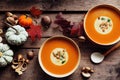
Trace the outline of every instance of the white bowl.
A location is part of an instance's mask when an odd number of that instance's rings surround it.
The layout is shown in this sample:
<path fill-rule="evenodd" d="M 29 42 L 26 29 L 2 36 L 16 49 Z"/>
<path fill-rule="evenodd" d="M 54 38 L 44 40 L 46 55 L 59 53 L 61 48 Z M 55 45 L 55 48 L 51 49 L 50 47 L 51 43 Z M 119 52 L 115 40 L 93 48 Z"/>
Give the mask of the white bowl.
<path fill-rule="evenodd" d="M 42 45 L 39 51 L 38 58 L 39 63 L 43 71 L 49 75 L 53 77 L 60 78 L 65 77 L 70 75 L 74 72 L 76 72 L 74 71 L 78 68 L 80 61 L 80 56 L 81 58 L 80 54 L 81 56 L 80 51 L 78 45 L 71 39 L 67 37 L 63 36 L 53 36 L 55 37 L 48 38 Z M 57 74 L 53 73 L 46 69 L 44 65 L 43 64 L 41 57 L 42 51 L 44 47 L 44 46 L 46 43 L 47 42 L 53 39 L 53 40 L 57 38 L 63 39 L 67 40 L 72 43 L 72 46 L 73 44 L 78 52 L 77 55 L 78 53 L 78 59 L 74 68 L 68 72 L 64 74 Z M 69 59 L 68 58 L 68 60 L 69 60 Z"/>
<path fill-rule="evenodd" d="M 105 37 L 105 36 L 107 36 L 103 34 L 102 36 L 104 36 L 104 37 L 99 39 L 100 40 L 101 39 L 101 42 L 96 39 L 99 38 L 97 35 L 95 39 L 95 36 L 94 39 L 92 35 L 91 37 L 91 34 L 93 35 L 100 34 L 95 31 L 96 30 L 91 31 L 93 33 L 90 33 L 90 30 L 89 32 L 86 31 L 88 31 L 86 27 L 91 27 L 91 28 L 95 26 L 95 22 L 93 23 L 93 19 L 90 18 L 92 18 L 98 15 L 100 16 L 104 15 L 103 16 L 107 14 L 105 14 L 104 11 L 101 13 L 100 14 L 98 12 L 98 14 L 96 13 L 95 12 L 97 11 L 95 11 L 96 9 L 105 8 L 109 10 L 110 8 L 111 12 L 112 12 L 116 14 L 116 16 L 117 14 L 119 19 L 118 22 L 120 21 L 120 10 L 115 7 L 111 5 L 101 4 L 103 5 L 98 5 L 90 9 L 85 16 L 84 21 L 84 28 L 85 32 L 89 39 L 95 43 L 99 44 L 100 45 L 105 45 L 106 46 L 114 44 L 118 42 L 119 41 L 120 41 L 120 35 L 117 33 L 120 31 L 116 31 L 116 33 L 115 33 L 115 29 L 113 29 L 114 31 L 114 33 L 112 33 L 112 30 L 110 34 L 115 34 L 111 36 L 108 38 L 112 39 L 114 35 L 118 35 L 119 37 L 114 40 L 111 42 L 106 43 L 102 42 L 102 41 L 106 41 L 108 39 L 104 39 L 108 37 L 109 36 Z M 114 27 L 120 27 L 119 25 L 115 26 L 114 25 L 115 21 L 116 22 L 114 19 L 113 23 L 114 21 L 113 26 Z M 86 23 L 89 18 L 90 20 L 89 21 L 89 25 L 86 24 Z M 90 12 L 93 12 L 94 9 L 94 13 L 93 15 L 93 13 Z M 108 13 L 107 16 L 109 16 L 109 15 Z M 93 25 L 92 27 L 91 24 L 93 24 Z M 87 17 L 90 16 L 91 15 L 91 17 Z M 94 16 L 94 14 L 96 15 Z"/>

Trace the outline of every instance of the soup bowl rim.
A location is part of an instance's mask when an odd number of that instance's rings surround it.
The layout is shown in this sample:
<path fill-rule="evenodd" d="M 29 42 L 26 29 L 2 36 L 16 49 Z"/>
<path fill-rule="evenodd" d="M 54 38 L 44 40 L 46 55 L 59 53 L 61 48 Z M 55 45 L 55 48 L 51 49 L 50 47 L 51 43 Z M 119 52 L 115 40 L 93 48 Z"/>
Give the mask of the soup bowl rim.
<path fill-rule="evenodd" d="M 61 78 L 66 77 L 70 75 L 76 71 L 76 70 L 79 66 L 80 61 L 81 57 L 81 55 L 80 50 L 78 46 L 75 42 L 76 41 L 74 41 L 71 39 L 65 36 L 57 35 L 52 37 L 51 37 L 44 41 L 42 45 L 41 46 L 41 47 L 39 51 L 38 58 L 39 64 L 43 71 L 50 76 L 58 78 Z M 73 69 L 69 72 L 64 74 L 55 74 L 47 70 L 44 66 L 41 59 L 41 53 L 44 46 L 46 42 L 52 39 L 56 39 L 54 38 L 63 38 L 68 40 L 74 44 L 78 51 L 78 55 L 79 55 L 77 63 Z"/>
<path fill-rule="evenodd" d="M 102 4 L 95 6 L 89 9 L 86 15 L 85 16 L 83 25 L 85 26 L 83 27 L 86 34 L 89 39 L 93 42 L 99 45 L 107 46 L 112 45 L 120 41 L 120 35 L 119 37 L 119 38 L 118 38 L 112 42 L 106 43 L 107 44 L 103 43 L 99 43 L 99 42 L 94 40 L 94 39 L 91 38 L 86 30 L 86 21 L 87 17 L 92 10 L 99 7 L 107 7 L 113 9 L 115 10 L 113 11 L 117 11 L 115 12 L 120 13 L 120 10 L 114 6 L 109 4 Z"/>

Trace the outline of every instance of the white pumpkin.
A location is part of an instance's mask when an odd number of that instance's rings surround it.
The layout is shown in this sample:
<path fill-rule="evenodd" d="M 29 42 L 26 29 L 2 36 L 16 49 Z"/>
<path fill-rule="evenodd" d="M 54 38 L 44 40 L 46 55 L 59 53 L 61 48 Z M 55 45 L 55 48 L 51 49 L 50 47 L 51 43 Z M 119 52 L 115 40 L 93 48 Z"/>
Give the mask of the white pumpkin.
<path fill-rule="evenodd" d="M 13 54 L 15 54 L 13 52 L 7 44 L 0 43 L 0 67 L 3 67 L 12 62 L 13 58 Z"/>
<path fill-rule="evenodd" d="M 11 26 L 9 29 L 8 27 L 7 33 L 6 31 L 5 37 L 9 44 L 16 45 L 21 45 L 22 44 L 27 40 L 28 34 L 24 28 L 19 25 L 15 25 L 15 27 L 14 25 L 12 29 Z M 14 28 L 14 29 L 13 30 L 13 28 Z M 16 32 L 16 30 L 17 30 L 17 31 Z"/>

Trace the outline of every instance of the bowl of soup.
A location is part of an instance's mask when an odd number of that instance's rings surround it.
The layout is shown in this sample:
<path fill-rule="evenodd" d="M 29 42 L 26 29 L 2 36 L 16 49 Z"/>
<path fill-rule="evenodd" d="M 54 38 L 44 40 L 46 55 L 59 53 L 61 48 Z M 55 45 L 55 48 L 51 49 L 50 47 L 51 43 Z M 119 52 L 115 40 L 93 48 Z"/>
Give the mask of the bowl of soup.
<path fill-rule="evenodd" d="M 77 44 L 71 39 L 67 37 L 63 36 L 53 36 L 55 37 L 51 37 L 44 42 L 41 47 L 39 51 L 38 58 L 39 63 L 43 71 L 49 75 L 53 77 L 61 78 L 64 77 L 71 75 L 74 71 L 75 72 L 79 65 L 80 61 L 80 56 L 81 58 L 80 51 L 80 50 Z"/>
<path fill-rule="evenodd" d="M 120 26 L 120 13 L 119 9 L 116 8 L 116 7 L 109 5 L 107 5 L 103 4 L 105 5 L 100 5 L 96 6 L 89 10 L 85 16 L 84 21 L 84 29 L 86 34 L 90 40 L 98 44 L 103 45 L 111 45 L 117 43 L 120 39 L 120 30 L 119 32 Z"/>

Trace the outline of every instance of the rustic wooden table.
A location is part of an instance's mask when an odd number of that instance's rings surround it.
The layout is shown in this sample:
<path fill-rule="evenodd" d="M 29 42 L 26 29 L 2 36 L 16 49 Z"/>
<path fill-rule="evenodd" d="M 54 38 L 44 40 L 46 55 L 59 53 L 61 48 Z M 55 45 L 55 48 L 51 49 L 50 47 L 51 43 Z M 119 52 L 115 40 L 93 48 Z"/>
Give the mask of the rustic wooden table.
<path fill-rule="evenodd" d="M 79 45 L 81 52 L 81 59 L 79 67 L 73 74 L 67 77 L 63 78 L 60 79 L 49 76 L 45 73 L 44 72 L 39 65 L 38 60 L 38 52 L 41 45 L 46 39 L 52 36 L 57 35 L 62 35 L 62 33 L 58 30 L 54 30 L 51 28 L 47 29 L 49 30 L 43 32 L 42 39 L 40 40 L 38 40 L 35 42 L 33 44 L 29 38 L 26 43 L 23 45 L 19 47 L 13 48 L 15 55 L 19 54 L 20 53 L 24 55 L 26 58 L 25 54 L 30 50 L 34 50 L 35 51 L 35 55 L 34 59 L 30 61 L 30 65 L 29 63 L 27 70 L 22 74 L 24 75 L 19 76 L 13 71 L 10 65 L 4 68 L 0 68 L 0 80 L 86 80 L 81 75 L 81 68 L 84 66 L 89 66 L 95 70 L 95 71 L 92 75 L 88 80 L 120 80 L 120 48 L 119 48 L 106 57 L 104 61 L 100 64 L 93 64 L 90 60 L 90 54 L 95 51 L 98 51 L 103 52 L 107 50 L 113 46 L 100 46 L 93 43 L 87 39 L 84 43 L 79 41 L 77 38 L 71 38 Z M 77 22 L 83 19 L 84 14 L 92 7 L 99 4 L 110 4 L 120 9 L 120 0 L 55 0 L 55 2 L 50 2 L 53 0 L 0 0 L 0 27 L 4 27 L 3 22 L 4 15 L 6 11 L 10 11 L 19 15 L 19 14 L 28 13 L 29 9 L 33 6 L 35 6 L 43 10 L 43 14 L 41 15 L 48 15 L 54 20 L 56 15 L 60 12 L 63 12 L 65 17 L 72 21 Z M 54 24 L 50 25 L 53 26 L 57 26 Z M 39 22 L 39 19 L 38 20 Z M 3 36 L 4 38 L 4 35 Z"/>

